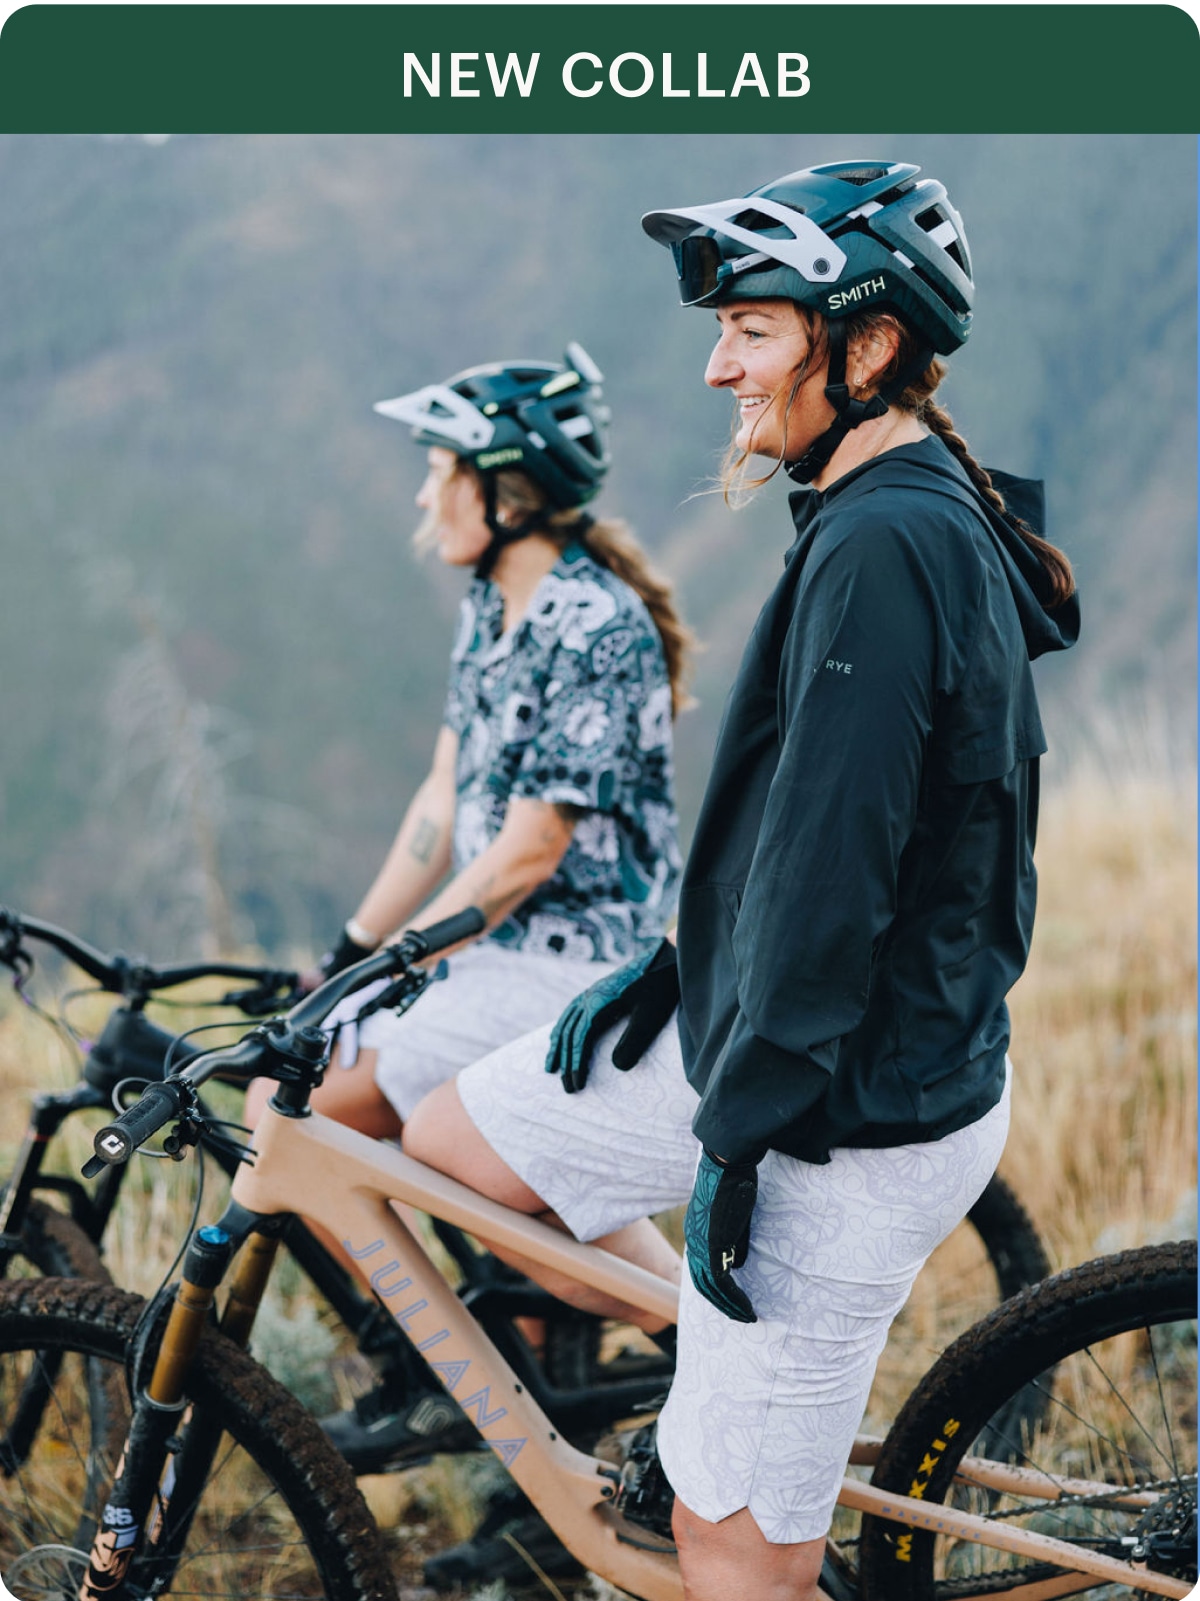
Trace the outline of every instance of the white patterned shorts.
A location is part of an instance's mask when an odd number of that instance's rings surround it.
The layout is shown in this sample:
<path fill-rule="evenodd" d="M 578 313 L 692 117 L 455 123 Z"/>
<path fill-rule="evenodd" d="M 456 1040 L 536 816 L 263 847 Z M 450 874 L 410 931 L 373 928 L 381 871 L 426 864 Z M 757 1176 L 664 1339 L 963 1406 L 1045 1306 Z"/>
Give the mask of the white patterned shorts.
<path fill-rule="evenodd" d="M 378 1051 L 375 1082 L 404 1121 L 427 1093 L 455 1075 L 460 1069 L 544 1023 L 552 1022 L 575 995 L 612 970 L 612 964 L 510 950 L 489 939 L 465 947 L 445 962 L 446 977 L 432 980 L 407 1012 L 379 1011 L 357 1025 L 357 1015 L 364 1002 L 384 988 L 384 980 L 349 997 L 326 1019 L 325 1029 L 337 1032 L 337 1059 L 344 1068 L 353 1066 L 361 1049 Z"/>
<path fill-rule="evenodd" d="M 698 1294 L 686 1273 L 681 1291 L 678 1369 L 657 1433 L 667 1478 L 687 1508 L 712 1523 L 746 1507 L 769 1543 L 788 1544 L 824 1536 L 887 1334 L 925 1260 L 970 1210 L 997 1166 L 1008 1130 L 1009 1088 L 1000 1103 L 975 1124 L 934 1142 L 881 1149 L 838 1149 L 827 1165 L 812 1165 L 771 1151 L 761 1165 L 748 1259 L 736 1275 L 759 1316 L 752 1326 L 730 1321 Z M 570 1097 L 544 1069 L 548 1028 L 516 1042 L 459 1074 L 459 1094 L 470 1117 L 496 1151 L 581 1239 L 594 1239 L 635 1220 L 687 1202 L 700 1150 L 690 1128 L 698 1098 L 685 1079 L 675 1026 L 664 1030 L 640 1064 L 624 1074 L 610 1065 L 616 1029 L 600 1042 L 586 1089 Z"/>

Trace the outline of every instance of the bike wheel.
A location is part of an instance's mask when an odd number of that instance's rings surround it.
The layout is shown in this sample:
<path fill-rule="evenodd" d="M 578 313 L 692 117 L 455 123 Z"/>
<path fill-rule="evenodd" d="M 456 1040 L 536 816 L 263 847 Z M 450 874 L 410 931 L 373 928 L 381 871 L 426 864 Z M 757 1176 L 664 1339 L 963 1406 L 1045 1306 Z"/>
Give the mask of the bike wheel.
<path fill-rule="evenodd" d="M 132 1569 L 130 1594 L 247 1598 L 325 1598 L 329 1601 L 395 1601 L 395 1589 L 379 1535 L 348 1469 L 309 1414 L 236 1344 L 209 1330 L 188 1375 L 188 1404 L 176 1438 L 204 1425 L 223 1432 L 209 1475 L 198 1494 L 185 1549 L 168 1590 L 159 1592 L 156 1578 Z M 0 1574 L 18 1601 L 57 1601 L 76 1592 L 87 1566 L 87 1553 L 124 1439 L 128 1414 L 124 1363 L 145 1304 L 140 1298 L 108 1286 L 44 1279 L 0 1286 L 0 1408 L 49 1362 L 53 1368 L 53 1398 L 21 1459 L 0 1464 Z M 102 1369 L 111 1407 L 103 1423 L 97 1421 L 89 1394 L 89 1370 Z"/>
<path fill-rule="evenodd" d="M 985 1251 L 995 1278 L 999 1300 L 1004 1300 L 1051 1275 L 1051 1265 L 1040 1236 L 1024 1207 L 1006 1180 L 996 1173 L 968 1214 L 967 1223 Z"/>
<path fill-rule="evenodd" d="M 1188 1242 L 1129 1251 L 1066 1271 L 1005 1304 L 949 1348 L 897 1416 L 872 1475 L 872 1485 L 927 1502 L 959 1507 L 1014 1529 L 1046 1534 L 1127 1562 L 1141 1554 L 1149 1569 L 1189 1584 L 1196 1580 L 1196 1246 Z M 1137 1586 L 1072 1574 L 1040 1557 L 1000 1551 L 943 1532 L 919 1531 L 879 1518 L 864 1518 L 860 1556 L 861 1601 L 965 1601 L 966 1597 L 1087 1595 L 1097 1601 L 1146 1594 Z M 1029 1471 L 1022 1484 L 1006 1465 Z"/>
<path fill-rule="evenodd" d="M 13 1279 L 39 1276 L 79 1278 L 100 1282 L 110 1282 L 110 1276 L 93 1241 L 71 1217 L 38 1200 L 30 1200 L 19 1236 L 5 1236 L 5 1244 L 0 1250 L 0 1269 L 3 1277 Z"/>
<path fill-rule="evenodd" d="M 14 1243 L 3 1251 L 0 1277 L 11 1283 L 46 1277 L 64 1277 L 102 1283 L 111 1281 L 94 1242 L 72 1218 L 35 1199 L 28 1204 L 20 1233 L 6 1238 Z M 52 1401 L 58 1356 L 47 1351 L 42 1362 L 30 1370 L 18 1391 L 12 1376 L 0 1398 L 0 1468 L 23 1457 L 42 1426 L 45 1411 Z M 91 1412 L 91 1427 L 96 1438 L 102 1438 L 114 1419 L 121 1396 L 115 1395 L 100 1363 L 88 1362 L 85 1369 Z"/>

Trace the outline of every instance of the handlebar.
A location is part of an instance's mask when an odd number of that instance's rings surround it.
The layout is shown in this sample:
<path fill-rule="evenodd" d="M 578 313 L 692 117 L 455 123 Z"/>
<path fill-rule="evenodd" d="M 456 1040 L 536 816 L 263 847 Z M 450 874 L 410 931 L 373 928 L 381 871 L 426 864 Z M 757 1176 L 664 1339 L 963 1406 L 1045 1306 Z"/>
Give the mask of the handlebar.
<path fill-rule="evenodd" d="M 410 970 L 416 962 L 482 932 L 487 920 L 477 908 L 470 907 L 421 931 L 409 930 L 398 941 L 335 976 L 283 1014 L 257 1026 L 232 1047 L 218 1049 L 196 1057 L 178 1073 L 146 1088 L 136 1102 L 94 1135 L 94 1155 L 83 1169 L 84 1177 L 95 1177 L 105 1166 L 124 1163 L 140 1145 L 174 1119 L 186 1115 L 194 1107 L 197 1088 L 218 1073 L 227 1078 L 247 1080 L 257 1076 L 279 1076 L 290 1068 L 295 1079 L 327 1060 L 329 1041 L 319 1026 L 344 998 L 380 978 L 394 977 Z"/>
<path fill-rule="evenodd" d="M 299 977 L 294 971 L 217 961 L 157 967 L 120 953 L 106 954 L 59 927 L 0 907 L 0 960 L 8 960 L 20 947 L 20 941 L 27 936 L 52 945 L 108 992 L 128 998 L 144 998 L 156 991 L 171 988 L 205 977 L 223 977 L 251 981 L 253 988 L 227 993 L 224 1003 L 238 1006 L 249 1015 L 262 1015 L 281 991 L 290 995 L 296 992 Z"/>
<path fill-rule="evenodd" d="M 147 1085 L 137 1102 L 123 1113 L 114 1123 L 107 1125 L 96 1134 L 94 1144 L 96 1153 L 83 1168 L 86 1177 L 95 1177 L 108 1165 L 123 1164 L 142 1143 L 183 1111 L 187 1090 L 175 1080 Z"/>

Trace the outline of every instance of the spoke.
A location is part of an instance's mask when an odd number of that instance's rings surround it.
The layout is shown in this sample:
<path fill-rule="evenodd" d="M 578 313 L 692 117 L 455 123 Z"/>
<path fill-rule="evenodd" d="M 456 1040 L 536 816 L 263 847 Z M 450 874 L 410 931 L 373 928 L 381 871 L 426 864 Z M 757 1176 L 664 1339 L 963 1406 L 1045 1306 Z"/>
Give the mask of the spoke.
<path fill-rule="evenodd" d="M 1127 1462 L 1131 1472 L 1136 1471 L 1137 1461 L 1130 1450 L 1082 1415 L 1050 1386 L 1038 1379 L 1030 1381 L 1029 1387 L 1053 1406 L 1077 1422 L 1089 1434 L 1109 1447 L 1117 1457 Z M 1099 1375 L 1110 1394 L 1127 1414 L 1153 1450 L 1174 1473 L 1179 1473 L 1173 1446 L 1170 1457 L 1161 1447 L 1100 1363 L 1091 1346 L 1076 1354 L 1084 1356 Z M 1052 1483 L 1059 1484 L 1060 1477 L 1030 1454 L 1021 1441 L 1003 1432 L 996 1436 L 1021 1460 L 1046 1477 Z M 1159 1379 L 1160 1404 L 1165 1416 L 1166 1408 Z M 1149 1339 L 1152 1353 L 1153 1343 L 1151 1330 L 1147 1326 L 1143 1331 Z M 1159 1377 L 1158 1365 L 1155 1359 L 1155 1375 Z"/>
<path fill-rule="evenodd" d="M 76 1439 L 76 1424 L 68 1420 L 57 1385 L 51 1383 L 48 1387 L 47 1404 L 57 1417 L 67 1445 L 86 1483 L 90 1483 L 89 1458 L 94 1453 L 82 1451 Z M 53 1536 L 58 1533 L 50 1522 L 47 1514 L 38 1511 L 31 1501 L 30 1472 L 24 1465 L 18 1464 L 9 1479 L 15 1478 L 26 1515 L 28 1529 Z M 47 1378 L 43 1353 L 35 1351 L 33 1365 L 20 1390 L 35 1379 L 42 1380 Z M 86 1374 L 83 1381 L 86 1390 Z M 90 1418 L 90 1403 L 87 1412 Z"/>
<path fill-rule="evenodd" d="M 230 1541 L 236 1541 L 239 1528 L 246 1526 L 258 1511 L 279 1495 L 276 1487 L 268 1482 L 254 1501 L 240 1510 L 237 1515 L 221 1528 L 218 1536 L 204 1543 L 186 1548 L 180 1556 L 177 1571 L 185 1572 L 188 1567 L 210 1556 L 220 1555 Z M 253 1545 L 237 1541 L 236 1549 L 239 1554 L 271 1552 L 279 1554 L 292 1549 L 306 1549 L 305 1542 L 297 1536 L 287 1539 L 280 1539 L 269 1545 Z M 207 1475 L 201 1494 L 206 1493 L 218 1482 L 239 1449 L 235 1441 L 229 1440 L 220 1460 L 215 1460 L 211 1472 Z M 188 1519 L 194 1518 L 200 1507 L 199 1499 L 194 1501 L 185 1511 Z M 271 1601 L 289 1601 L 284 1593 L 271 1590 Z M 192 1594 L 173 1582 L 171 1588 L 172 1595 Z M 233 1591 L 236 1601 L 247 1601 L 242 1591 Z M 202 1593 L 206 1596 L 218 1594 L 207 1588 Z"/>
<path fill-rule="evenodd" d="M 1174 1439 L 1172 1425 L 1163 1389 L 1162 1377 L 1152 1333 L 1148 1331 L 1151 1362 L 1153 1366 L 1161 1413 L 1166 1431 L 1173 1474 L 1178 1478 L 1179 1474 L 1178 1459 Z"/>

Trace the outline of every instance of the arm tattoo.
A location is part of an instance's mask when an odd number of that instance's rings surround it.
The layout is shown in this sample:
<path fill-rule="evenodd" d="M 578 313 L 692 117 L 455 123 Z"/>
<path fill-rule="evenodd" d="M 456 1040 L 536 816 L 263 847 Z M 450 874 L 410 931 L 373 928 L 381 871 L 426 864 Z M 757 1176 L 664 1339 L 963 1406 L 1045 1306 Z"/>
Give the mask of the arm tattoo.
<path fill-rule="evenodd" d="M 418 823 L 409 847 L 410 853 L 416 860 L 424 864 L 429 864 L 440 837 L 440 828 L 426 817 Z"/>

